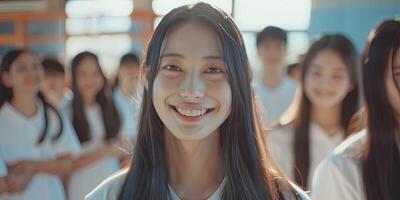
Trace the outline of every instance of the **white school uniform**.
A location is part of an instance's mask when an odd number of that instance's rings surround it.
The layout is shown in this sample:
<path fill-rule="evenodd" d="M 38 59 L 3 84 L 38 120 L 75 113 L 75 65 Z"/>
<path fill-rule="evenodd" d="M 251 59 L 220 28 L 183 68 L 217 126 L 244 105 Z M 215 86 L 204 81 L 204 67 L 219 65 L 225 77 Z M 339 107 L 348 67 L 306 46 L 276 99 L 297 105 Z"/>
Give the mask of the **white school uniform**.
<path fill-rule="evenodd" d="M 127 169 L 123 170 L 110 177 L 103 182 L 90 193 L 86 196 L 85 200 L 112 200 L 117 199 L 120 192 L 123 186 L 123 184 L 128 173 Z M 225 178 L 215 192 L 208 197 L 207 200 L 219 200 L 221 199 L 226 180 Z M 293 200 L 297 199 L 293 193 L 285 188 L 281 187 L 280 191 L 283 196 L 284 200 Z M 300 198 L 300 200 L 309 200 L 309 197 L 299 188 L 293 184 L 291 184 Z M 175 192 L 170 185 L 168 185 L 169 191 L 169 197 L 165 199 L 174 200 L 182 200 Z M 281 186 L 285 184 L 281 184 L 278 180 L 278 185 Z"/>
<path fill-rule="evenodd" d="M 312 197 L 316 200 L 366 200 L 362 178 L 362 160 L 363 148 L 367 138 L 366 130 L 364 130 L 352 136 L 351 136 L 335 149 L 334 152 L 321 163 L 316 170 L 312 186 Z"/>
<path fill-rule="evenodd" d="M 0 179 L 6 176 L 7 174 L 7 167 L 5 162 L 3 158 L 2 159 L 2 154 L 0 151 Z M 0 199 L 4 199 L 6 198 L 2 196 L 5 195 L 5 194 L 0 193 L 0 194 Z"/>
<path fill-rule="evenodd" d="M 131 140 L 136 138 L 137 132 L 137 128 L 139 116 L 140 108 L 139 102 L 136 102 L 132 97 L 128 97 L 125 95 L 123 93 L 118 87 L 114 92 L 113 95 L 114 101 L 116 105 L 118 111 L 121 117 L 122 123 L 122 133 L 125 139 Z"/>
<path fill-rule="evenodd" d="M 261 103 L 263 106 L 263 121 L 267 127 L 279 121 L 279 119 L 283 113 L 287 110 L 292 103 L 295 96 L 297 86 L 295 81 L 288 77 L 284 77 L 280 84 L 273 90 L 270 89 L 260 82 L 255 84 L 255 89 L 256 93 L 261 101 Z"/>
<path fill-rule="evenodd" d="M 2 154 L 0 151 L 0 177 L 6 176 L 7 174 L 7 169 L 6 164 L 3 158 L 2 159 Z"/>
<path fill-rule="evenodd" d="M 120 169 L 119 160 L 114 157 L 109 157 L 97 161 L 74 172 L 70 179 L 68 195 L 71 200 L 80 200 L 82 199 L 99 184 L 105 179 Z M 92 152 L 96 150 L 104 144 L 105 130 L 101 109 L 99 105 L 93 106 L 85 106 L 85 114 L 89 125 L 91 137 L 90 141 L 86 142 L 82 144 L 83 150 L 83 154 Z"/>
<path fill-rule="evenodd" d="M 293 153 L 295 134 L 294 129 L 291 123 L 290 125 L 279 127 L 267 133 L 266 139 L 267 147 L 271 154 L 272 158 L 280 168 L 283 172 L 289 179 L 294 180 L 294 151 Z M 314 123 L 310 123 L 310 135 L 310 153 L 311 151 L 310 160 L 310 168 L 308 180 L 308 185 L 310 188 L 312 181 L 312 176 L 315 169 L 320 162 L 333 151 L 333 149 L 343 141 L 344 137 L 343 131 L 340 131 L 334 135 L 330 136 L 324 130 Z"/>
<path fill-rule="evenodd" d="M 68 113 L 68 109 L 71 107 L 73 96 L 72 92 L 69 90 L 65 90 L 64 93 L 62 101 L 60 105 L 60 108 L 59 109 L 67 113 Z"/>
<path fill-rule="evenodd" d="M 43 161 L 55 159 L 59 156 L 65 154 L 69 154 L 78 155 L 81 151 L 79 142 L 69 121 L 63 118 L 64 128 L 62 135 L 57 141 L 53 142 L 52 139 L 59 128 L 59 121 L 54 112 L 48 111 L 48 125 L 47 138 L 40 144 L 36 144 L 44 126 L 44 113 L 42 103 L 38 103 L 38 111 L 34 116 L 30 117 L 25 116 L 8 103 L 6 101 L 0 109 L 0 153 L 5 162 L 11 164 L 22 160 Z M 33 177 L 24 192 L 17 194 L 8 194 L 1 196 L 0 200 L 13 200 L 38 199 L 49 200 L 53 199 L 62 200 L 66 198 L 65 192 L 62 183 L 58 177 L 51 174 L 39 173 Z"/>

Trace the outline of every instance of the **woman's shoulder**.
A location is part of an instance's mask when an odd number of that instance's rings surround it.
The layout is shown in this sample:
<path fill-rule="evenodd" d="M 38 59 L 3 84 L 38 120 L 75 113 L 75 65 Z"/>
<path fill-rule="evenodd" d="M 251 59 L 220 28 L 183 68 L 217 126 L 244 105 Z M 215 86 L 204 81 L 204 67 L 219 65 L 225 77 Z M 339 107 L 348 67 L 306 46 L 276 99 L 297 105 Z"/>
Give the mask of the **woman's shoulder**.
<path fill-rule="evenodd" d="M 294 137 L 294 129 L 293 124 L 289 123 L 291 124 L 277 124 L 269 128 L 264 130 L 264 135 L 267 139 L 267 141 L 279 142 L 288 143 L 292 141 Z"/>
<path fill-rule="evenodd" d="M 365 129 L 361 131 L 350 136 L 338 146 L 334 149 L 333 154 L 327 159 L 333 161 L 331 162 L 346 161 L 350 161 L 355 163 L 359 163 L 361 161 L 365 142 L 366 142 L 367 136 L 367 132 Z"/>
<path fill-rule="evenodd" d="M 362 131 L 353 135 L 349 137 L 337 147 L 334 149 L 333 153 L 323 160 L 317 168 L 316 174 L 319 176 L 325 176 L 327 171 L 332 172 L 336 172 L 340 174 L 345 179 L 349 181 L 352 179 L 357 179 L 360 175 L 364 145 L 367 138 L 367 134 L 366 130 L 362 130 Z"/>
<path fill-rule="evenodd" d="M 124 169 L 116 173 L 105 180 L 99 185 L 91 192 L 85 197 L 85 200 L 112 200 L 117 199 L 117 198 L 122 187 L 128 172 L 128 169 Z"/>

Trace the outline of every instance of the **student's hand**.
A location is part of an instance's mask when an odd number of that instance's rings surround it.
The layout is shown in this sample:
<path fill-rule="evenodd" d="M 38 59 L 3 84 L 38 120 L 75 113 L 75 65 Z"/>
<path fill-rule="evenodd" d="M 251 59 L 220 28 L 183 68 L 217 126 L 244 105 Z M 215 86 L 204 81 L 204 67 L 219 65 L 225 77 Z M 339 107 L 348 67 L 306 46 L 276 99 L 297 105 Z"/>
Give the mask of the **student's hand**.
<path fill-rule="evenodd" d="M 18 169 L 19 170 L 14 170 L 10 172 L 6 179 L 8 192 L 11 193 L 17 193 L 25 191 L 31 180 L 34 175 L 33 171 L 21 171 Z"/>
<path fill-rule="evenodd" d="M 60 173 L 58 175 L 61 179 L 65 180 L 70 176 L 73 169 L 73 163 L 75 159 L 73 155 L 71 154 L 65 154 L 61 155 L 56 159 L 61 163 L 58 165 L 62 166 L 58 169 L 60 169 Z"/>
<path fill-rule="evenodd" d="M 14 163 L 15 164 L 8 165 L 8 167 L 10 174 L 14 174 L 25 173 L 29 172 L 35 174 L 36 172 L 36 167 L 37 163 L 34 161 L 25 160 L 21 160 Z"/>
<path fill-rule="evenodd" d="M 6 178 L 8 177 L 0 177 L 0 194 L 8 192 L 8 187 Z"/>

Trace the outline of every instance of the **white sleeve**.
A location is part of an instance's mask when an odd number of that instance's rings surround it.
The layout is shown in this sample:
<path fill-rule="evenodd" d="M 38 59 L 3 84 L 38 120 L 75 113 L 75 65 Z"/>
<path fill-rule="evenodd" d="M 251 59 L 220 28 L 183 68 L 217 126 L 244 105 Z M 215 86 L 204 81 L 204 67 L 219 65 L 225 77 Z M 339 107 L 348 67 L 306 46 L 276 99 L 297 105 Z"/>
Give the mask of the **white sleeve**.
<path fill-rule="evenodd" d="M 60 112 L 60 114 L 62 118 L 64 127 L 63 132 L 60 138 L 55 142 L 54 146 L 56 150 L 56 154 L 58 155 L 67 154 L 71 154 L 75 156 L 79 156 L 81 154 L 82 150 L 81 146 L 70 120 L 64 112 Z"/>
<path fill-rule="evenodd" d="M 313 200 L 363 200 L 362 195 L 358 189 L 360 185 L 358 184 L 354 184 L 354 182 L 362 182 L 357 180 L 350 180 L 356 177 L 359 179 L 361 177 L 354 176 L 355 165 L 349 163 L 350 161 L 343 163 L 344 161 L 339 161 L 334 159 L 334 156 L 330 156 L 319 164 L 315 171 L 313 180 L 312 185 L 311 196 Z"/>

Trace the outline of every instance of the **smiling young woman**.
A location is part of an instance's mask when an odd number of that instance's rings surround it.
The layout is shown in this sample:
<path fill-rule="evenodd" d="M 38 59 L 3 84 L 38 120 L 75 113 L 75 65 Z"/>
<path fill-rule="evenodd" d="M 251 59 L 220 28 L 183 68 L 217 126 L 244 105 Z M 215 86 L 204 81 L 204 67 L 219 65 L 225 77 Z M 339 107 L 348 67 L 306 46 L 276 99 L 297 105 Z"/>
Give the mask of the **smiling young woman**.
<path fill-rule="evenodd" d="M 86 199 L 118 199 L 122 200 L 139 199 L 174 199 L 209 199 L 213 200 L 226 199 L 232 200 L 247 199 L 273 200 L 280 199 L 307 199 L 306 195 L 280 175 L 268 161 L 268 157 L 265 153 L 260 125 L 255 109 L 254 95 L 251 85 L 251 71 L 240 32 L 229 16 L 224 12 L 205 3 L 176 8 L 166 15 L 157 27 L 149 45 L 144 67 L 145 76 L 147 83 L 144 90 L 137 142 L 134 151 L 131 168 L 112 177 L 101 184 L 95 191 L 88 195 Z"/>

